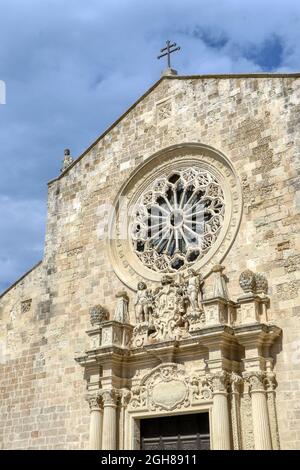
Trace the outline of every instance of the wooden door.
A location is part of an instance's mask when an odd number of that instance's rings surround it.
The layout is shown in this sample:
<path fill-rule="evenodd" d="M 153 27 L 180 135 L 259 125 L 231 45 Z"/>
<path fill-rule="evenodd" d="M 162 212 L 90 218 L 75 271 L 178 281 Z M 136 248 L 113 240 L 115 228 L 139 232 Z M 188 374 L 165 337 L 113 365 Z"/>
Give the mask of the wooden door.
<path fill-rule="evenodd" d="M 153 418 L 141 420 L 140 426 L 141 434 L 141 449 L 146 450 L 210 450 L 209 426 L 208 413 L 196 413 L 198 414 Z"/>

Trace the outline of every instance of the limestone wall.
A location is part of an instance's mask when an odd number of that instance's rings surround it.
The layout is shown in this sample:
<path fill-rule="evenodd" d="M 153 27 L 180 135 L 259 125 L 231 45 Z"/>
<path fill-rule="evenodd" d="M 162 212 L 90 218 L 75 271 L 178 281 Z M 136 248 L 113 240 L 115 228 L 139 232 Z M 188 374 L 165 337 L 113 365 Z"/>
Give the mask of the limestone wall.
<path fill-rule="evenodd" d="M 238 279 L 240 272 L 247 268 L 264 273 L 269 281 L 269 294 L 271 298 L 270 319 L 283 329 L 282 345 L 278 345 L 276 369 L 279 386 L 277 391 L 279 424 L 282 449 L 300 448 L 300 284 L 299 265 L 300 190 L 299 167 L 300 141 L 300 80 L 296 77 L 258 77 L 164 78 L 64 174 L 49 185 L 48 216 L 44 262 L 0 299 L 1 317 L 0 323 L 1 357 L 0 371 L 1 389 L 0 440 L 3 448 L 86 448 L 88 444 L 89 407 L 84 399 L 85 387 L 81 368 L 74 362 L 74 356 L 87 346 L 85 331 L 88 326 L 88 309 L 99 302 L 113 312 L 116 292 L 124 287 L 113 271 L 108 258 L 106 241 L 108 205 L 113 203 L 118 191 L 136 166 L 156 152 L 171 145 L 192 142 L 209 145 L 223 152 L 234 165 L 243 186 L 244 208 L 239 234 L 224 261 L 229 279 L 230 296 L 234 298 L 240 294 Z"/>

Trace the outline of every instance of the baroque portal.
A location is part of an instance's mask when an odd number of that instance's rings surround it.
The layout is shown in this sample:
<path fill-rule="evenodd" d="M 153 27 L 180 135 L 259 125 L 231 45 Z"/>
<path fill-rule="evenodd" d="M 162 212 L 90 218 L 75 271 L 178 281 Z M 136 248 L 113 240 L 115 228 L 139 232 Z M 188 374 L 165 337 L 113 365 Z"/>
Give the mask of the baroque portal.
<path fill-rule="evenodd" d="M 267 279 L 261 274 L 247 270 L 241 273 L 239 281 L 242 293 L 237 299 L 230 299 L 228 287 L 229 280 L 221 263 L 235 238 L 242 213 L 242 203 L 239 181 L 232 166 L 224 155 L 208 147 L 194 144 L 170 148 L 149 160 L 135 172 L 119 194 L 128 199 L 126 221 L 129 236 L 125 239 L 120 236 L 119 216 L 124 221 L 124 213 L 117 199 L 110 227 L 109 249 L 113 268 L 128 290 L 116 293 L 115 312 L 107 312 L 101 306 L 91 307 L 90 348 L 75 360 L 85 368 L 91 417 L 90 446 L 97 449 L 138 449 L 147 444 L 153 448 L 181 448 L 244 449 L 279 449 L 275 393 L 276 385 L 271 348 L 281 333 L 280 329 L 268 321 L 268 311 L 270 304 Z M 187 441 L 183 435 L 171 443 L 168 436 L 144 437 L 146 419 L 168 416 L 181 416 L 183 412 L 197 420 L 201 413 L 209 415 L 209 431 L 204 434 L 196 426 L 194 439 Z M 158 426 L 164 426 L 163 421 L 157 422 Z"/>

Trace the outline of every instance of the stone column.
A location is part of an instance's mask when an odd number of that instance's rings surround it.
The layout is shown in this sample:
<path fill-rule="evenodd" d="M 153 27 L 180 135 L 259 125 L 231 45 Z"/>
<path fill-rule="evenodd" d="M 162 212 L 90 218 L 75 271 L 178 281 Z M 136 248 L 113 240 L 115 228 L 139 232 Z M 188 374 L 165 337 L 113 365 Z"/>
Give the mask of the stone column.
<path fill-rule="evenodd" d="M 248 381 L 251 398 L 252 408 L 253 430 L 255 450 L 272 450 L 272 446 L 270 429 L 266 393 L 264 383 L 265 377 L 265 373 L 261 371 L 250 371 L 244 373 L 244 378 Z"/>
<path fill-rule="evenodd" d="M 102 430 L 102 413 L 103 415 L 102 401 L 101 397 L 97 396 L 90 396 L 87 398 L 90 408 L 90 429 L 89 450 L 101 450 Z"/>
<path fill-rule="evenodd" d="M 210 377 L 213 394 L 212 425 L 213 450 L 229 450 L 231 446 L 230 425 L 229 421 L 228 398 L 227 390 L 228 382 L 228 374 L 224 371 L 214 373 Z"/>
<path fill-rule="evenodd" d="M 117 395 L 116 390 L 112 389 L 110 390 L 105 390 L 100 393 L 103 399 L 104 412 L 103 413 L 103 429 L 102 450 L 117 450 L 117 426 L 116 419 L 117 399 Z"/>

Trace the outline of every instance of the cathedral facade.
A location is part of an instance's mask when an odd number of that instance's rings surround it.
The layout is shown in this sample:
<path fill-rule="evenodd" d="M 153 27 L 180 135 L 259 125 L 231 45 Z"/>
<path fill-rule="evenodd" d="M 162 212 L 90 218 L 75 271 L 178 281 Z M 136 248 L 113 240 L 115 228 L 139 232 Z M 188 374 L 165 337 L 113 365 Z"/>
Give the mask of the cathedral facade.
<path fill-rule="evenodd" d="M 0 407 L 0 441 L 3 449 L 198 449 L 271 450 L 300 448 L 300 257 L 299 253 L 300 199 L 299 161 L 300 153 L 300 74 L 269 74 L 202 76 L 177 76 L 170 70 L 75 161 L 66 150 L 62 171 L 56 179 L 49 182 L 47 228 L 43 260 L 0 296 Z"/>

